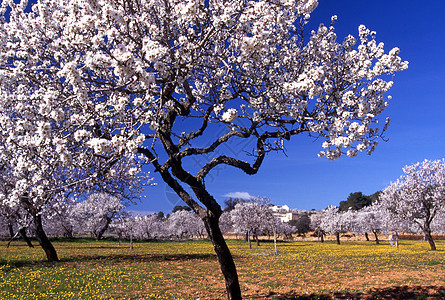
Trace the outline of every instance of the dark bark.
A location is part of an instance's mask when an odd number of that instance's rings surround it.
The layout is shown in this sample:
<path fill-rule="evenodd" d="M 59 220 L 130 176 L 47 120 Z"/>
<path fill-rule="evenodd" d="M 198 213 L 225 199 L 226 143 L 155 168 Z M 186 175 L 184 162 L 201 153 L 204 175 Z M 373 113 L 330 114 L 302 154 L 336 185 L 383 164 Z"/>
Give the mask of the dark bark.
<path fill-rule="evenodd" d="M 209 237 L 213 244 L 218 261 L 225 280 L 226 288 L 229 300 L 236 300 L 241 299 L 241 293 L 236 269 L 234 261 L 229 249 L 226 243 L 220 230 L 219 225 L 218 217 L 214 216 L 210 211 L 207 216 L 203 220 Z"/>
<path fill-rule="evenodd" d="M 335 233 L 336 237 L 336 241 L 339 246 L 340 244 L 340 233 L 338 232 Z"/>
<path fill-rule="evenodd" d="M 40 245 L 45 252 L 47 257 L 47 260 L 51 262 L 54 261 L 59 261 L 57 254 L 57 253 L 54 247 L 47 236 L 43 228 L 41 217 L 40 215 L 36 215 L 38 216 L 34 216 L 34 222 L 36 234 L 36 237 Z"/>
<path fill-rule="evenodd" d="M 430 248 L 433 252 L 434 251 L 436 250 L 436 246 L 432 236 L 431 233 L 431 231 L 426 231 L 425 233 L 425 237 L 428 242 L 430 246 Z"/>
<path fill-rule="evenodd" d="M 376 244 L 379 244 L 378 234 L 377 231 L 373 231 L 375 238 Z"/>
<path fill-rule="evenodd" d="M 26 228 L 20 228 L 19 233 L 20 235 L 30 248 L 33 248 L 34 247 L 31 241 L 28 237 L 26 233 Z"/>
<path fill-rule="evenodd" d="M 14 236 L 13 226 L 11 222 L 8 223 L 8 228 L 11 240 Z"/>
<path fill-rule="evenodd" d="M 13 239 L 16 238 L 19 234 L 19 232 L 18 232 L 12 236 L 9 240 L 7 244 L 7 247 L 5 248 L 9 248 L 9 247 Z"/>
<path fill-rule="evenodd" d="M 365 232 L 365 235 L 366 241 L 370 241 L 369 236 L 367 232 Z"/>
<path fill-rule="evenodd" d="M 322 231 L 320 237 L 321 243 L 324 243 L 324 234 Z"/>
<path fill-rule="evenodd" d="M 255 238 L 257 246 L 261 246 L 260 245 L 259 239 L 257 234 L 255 234 Z"/>
<path fill-rule="evenodd" d="M 95 234 L 96 238 L 96 240 L 99 240 L 103 238 L 103 235 L 108 228 L 110 223 L 111 223 L 112 219 L 113 218 L 107 217 L 106 218 L 106 222 L 104 226 Z"/>

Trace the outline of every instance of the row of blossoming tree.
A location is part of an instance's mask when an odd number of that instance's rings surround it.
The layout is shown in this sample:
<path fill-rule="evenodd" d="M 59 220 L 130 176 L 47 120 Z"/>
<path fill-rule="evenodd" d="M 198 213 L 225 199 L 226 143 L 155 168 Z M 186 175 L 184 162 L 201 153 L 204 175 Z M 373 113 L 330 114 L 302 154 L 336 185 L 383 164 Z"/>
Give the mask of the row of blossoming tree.
<path fill-rule="evenodd" d="M 240 299 L 241 295 L 235 264 L 218 226 L 222 209 L 206 187 L 205 180 L 214 169 L 222 165 L 238 168 L 250 175 L 257 173 L 268 152 L 284 150 L 284 141 L 295 135 L 306 134 L 324 141 L 320 155 L 333 160 L 343 155 L 354 156 L 359 152 L 372 153 L 389 121 L 377 122 L 388 103 L 385 93 L 393 86 L 393 74 L 408 67 L 400 58 L 398 47 L 385 53 L 383 43 L 376 43 L 375 33 L 360 25 L 357 39 L 350 35 L 339 42 L 333 27 L 336 17 L 332 18 L 330 25 L 320 25 L 317 30 L 306 32 L 305 27 L 318 3 L 314 0 L 54 0 L 21 1 L 3 0 L 0 6 L 0 140 L 0 166 L 10 182 L 1 202 L 10 207 L 20 206 L 28 212 L 37 229 L 39 242 L 46 252 L 49 260 L 57 260 L 57 255 L 41 227 L 41 213 L 48 207 L 56 207 L 68 198 L 84 197 L 88 190 L 106 188 L 115 193 L 114 180 L 138 174 L 140 162 L 150 164 L 160 176 L 203 221 L 214 248 L 223 273 L 229 298 Z M 250 149 L 226 149 L 225 144 L 235 147 L 246 140 L 252 141 Z M 201 156 L 199 165 L 191 163 Z"/>
<path fill-rule="evenodd" d="M 431 250 L 437 250 L 431 232 L 445 233 L 445 160 L 425 160 L 403 168 L 404 173 L 401 177 L 387 187 L 379 195 L 379 200 L 369 206 L 356 211 L 350 210 L 341 213 L 337 207 L 331 206 L 324 210 L 319 212 L 312 216 L 311 225 L 314 230 L 321 232 L 321 238 L 323 233 L 335 234 L 337 238 L 337 243 L 340 243 L 340 234 L 348 232 L 359 233 L 373 233 L 378 244 L 378 233 L 402 232 L 423 233 L 430 246 Z"/>

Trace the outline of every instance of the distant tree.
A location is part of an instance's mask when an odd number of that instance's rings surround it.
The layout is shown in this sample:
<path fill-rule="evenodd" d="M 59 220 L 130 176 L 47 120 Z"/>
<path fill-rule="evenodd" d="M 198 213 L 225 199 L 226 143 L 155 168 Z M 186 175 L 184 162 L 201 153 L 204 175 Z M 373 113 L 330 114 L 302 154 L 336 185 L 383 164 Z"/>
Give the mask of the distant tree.
<path fill-rule="evenodd" d="M 149 214 L 151 215 L 139 216 L 134 217 L 135 223 L 134 236 L 140 239 L 147 239 L 160 237 L 165 235 L 166 230 L 165 229 L 165 223 L 162 217 L 160 219 L 158 214 Z"/>
<path fill-rule="evenodd" d="M 280 222 L 282 221 L 278 219 L 280 218 L 275 217 L 276 221 L 275 223 L 276 229 L 276 233 L 279 235 L 284 235 L 285 238 L 291 238 L 293 233 L 294 234 L 298 232 L 297 231 L 296 227 L 291 225 L 291 224 L 284 222 Z"/>
<path fill-rule="evenodd" d="M 351 209 L 345 212 L 340 212 L 338 207 L 330 206 L 322 212 L 322 216 L 320 225 L 319 225 L 322 230 L 327 233 L 333 234 L 336 236 L 336 240 L 337 244 L 340 244 L 340 234 L 347 232 L 351 229 L 353 220 L 353 213 Z"/>
<path fill-rule="evenodd" d="M 220 229 L 223 234 L 233 230 L 233 223 L 231 217 L 231 211 L 224 211 L 221 216 L 219 222 Z"/>
<path fill-rule="evenodd" d="M 130 216 L 127 212 L 123 212 L 119 218 L 113 219 L 111 223 L 109 224 L 109 228 L 117 234 L 119 238 L 119 247 L 121 244 L 121 240 L 123 236 L 127 237 L 130 241 L 130 250 L 134 249 L 133 248 L 133 237 L 137 236 L 139 230 L 140 233 L 140 225 L 136 219 L 136 217 Z"/>
<path fill-rule="evenodd" d="M 354 192 L 349 195 L 346 201 L 341 201 L 339 207 L 339 211 L 346 211 L 349 209 L 358 210 L 366 206 L 368 206 L 372 204 L 373 197 L 364 195 L 363 196 L 362 192 Z"/>
<path fill-rule="evenodd" d="M 191 212 L 184 210 L 179 210 L 172 213 L 168 219 L 168 225 L 167 226 L 169 234 L 174 235 L 179 238 L 189 237 L 194 235 L 198 236 L 202 236 L 205 229 L 203 221 L 195 214 Z"/>
<path fill-rule="evenodd" d="M 441 233 L 445 233 L 445 210 L 440 212 L 439 212 L 435 218 L 432 223 L 432 228 L 434 232 Z"/>
<path fill-rule="evenodd" d="M 297 219 L 289 221 L 289 225 L 295 227 L 295 230 L 297 234 L 304 234 L 308 233 L 311 229 L 311 220 L 308 214 L 300 214 Z"/>
<path fill-rule="evenodd" d="M 157 213 L 157 215 L 158 219 L 163 220 L 165 217 L 164 212 L 161 211 Z"/>
<path fill-rule="evenodd" d="M 371 201 L 373 204 L 377 202 L 378 202 L 380 196 L 382 192 L 383 191 L 378 191 L 373 194 L 368 196 L 367 197 L 371 199 Z"/>
<path fill-rule="evenodd" d="M 382 207 L 386 209 L 393 218 L 397 220 L 405 220 L 412 224 L 416 224 L 422 231 L 432 250 L 436 250 L 436 246 L 431 233 L 432 231 L 431 226 L 436 216 L 445 210 L 445 160 L 424 160 L 423 162 L 419 162 L 412 165 L 406 166 L 403 169 L 404 174 L 396 181 L 390 184 L 383 192 L 380 196 L 380 200 Z"/>
<path fill-rule="evenodd" d="M 356 233 L 360 233 L 364 234 L 369 241 L 368 232 L 372 232 L 375 237 L 376 244 L 379 244 L 378 234 L 383 231 L 383 224 L 385 211 L 381 208 L 380 204 L 376 202 L 369 206 L 363 208 L 357 211 L 353 211 L 354 217 L 354 223 L 350 230 Z"/>
<path fill-rule="evenodd" d="M 175 212 L 184 210 L 186 211 L 190 211 L 193 209 L 189 208 L 191 207 L 178 205 L 174 207 L 172 211 L 172 213 L 176 213 Z"/>
<path fill-rule="evenodd" d="M 101 239 L 103 235 L 113 220 L 118 217 L 119 213 L 123 210 L 124 206 L 120 198 L 105 194 L 92 194 L 85 201 L 77 203 L 73 208 L 72 213 L 73 217 L 76 221 L 78 230 L 86 231 L 94 235 L 97 239 Z"/>
<path fill-rule="evenodd" d="M 240 198 L 231 198 L 224 200 L 224 202 L 225 206 L 224 211 L 230 211 L 234 209 L 235 209 L 236 204 L 241 203 L 247 202 L 248 200 Z"/>
<path fill-rule="evenodd" d="M 248 236 L 249 247 L 251 247 L 250 240 L 250 236 L 254 237 L 259 246 L 259 241 L 258 236 L 268 230 L 272 231 L 274 223 L 273 218 L 272 212 L 267 205 L 269 200 L 266 198 L 262 198 L 258 197 L 252 199 L 248 202 L 244 202 L 238 203 L 235 207 L 235 209 L 230 212 L 232 217 L 233 227 L 236 233 L 247 234 Z"/>
<path fill-rule="evenodd" d="M 324 235 L 326 234 L 322 228 L 322 221 L 324 217 L 324 212 L 323 210 L 317 211 L 313 210 L 311 215 L 310 216 L 311 221 L 310 226 L 312 231 L 313 230 L 322 243 L 324 242 Z"/>

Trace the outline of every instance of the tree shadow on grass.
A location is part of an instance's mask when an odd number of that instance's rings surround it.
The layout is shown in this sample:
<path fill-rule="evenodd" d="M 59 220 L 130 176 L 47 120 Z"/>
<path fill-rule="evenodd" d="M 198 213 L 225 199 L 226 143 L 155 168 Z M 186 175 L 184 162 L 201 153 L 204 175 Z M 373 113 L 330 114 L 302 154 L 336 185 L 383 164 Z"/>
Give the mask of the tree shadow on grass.
<path fill-rule="evenodd" d="M 60 261 L 63 262 L 71 262 L 94 261 L 100 261 L 123 262 L 152 262 L 175 261 L 204 260 L 216 260 L 216 254 L 111 254 L 109 255 L 96 255 L 80 256 L 65 258 Z"/>
<path fill-rule="evenodd" d="M 207 261 L 216 261 L 217 259 L 215 254 L 111 254 L 109 255 L 79 255 L 62 258 L 59 262 L 37 261 L 22 260 L 10 261 L 0 260 L 0 269 L 5 266 L 9 268 L 31 267 L 36 266 L 43 267 L 47 266 L 48 267 L 53 266 L 58 264 L 69 263 L 95 262 L 112 263 L 122 262 L 133 263 L 161 262 L 168 261 L 170 262 L 175 261 L 188 261 L 192 260 Z"/>
<path fill-rule="evenodd" d="M 353 300 L 358 299 L 364 299 L 368 300 L 375 299 L 393 299 L 397 300 L 412 299 L 445 299 L 445 286 L 408 286 L 395 286 L 376 289 L 376 288 L 370 290 L 366 293 L 362 293 L 336 292 L 328 294 L 313 294 L 307 295 L 289 294 L 279 295 L 273 293 L 263 298 L 278 300 L 289 300 L 293 299 L 300 300 L 322 300 L 345 299 L 349 299 Z"/>

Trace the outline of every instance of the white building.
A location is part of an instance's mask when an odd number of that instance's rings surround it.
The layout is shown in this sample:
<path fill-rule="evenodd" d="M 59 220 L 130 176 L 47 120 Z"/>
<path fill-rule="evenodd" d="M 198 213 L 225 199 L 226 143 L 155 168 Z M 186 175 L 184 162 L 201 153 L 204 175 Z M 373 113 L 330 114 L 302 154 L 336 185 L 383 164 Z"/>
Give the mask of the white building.
<path fill-rule="evenodd" d="M 272 210 L 274 216 L 276 216 L 280 218 L 281 222 L 287 222 L 298 219 L 298 218 L 300 214 L 292 210 L 286 205 L 280 206 L 276 206 L 274 205 L 269 208 Z"/>

